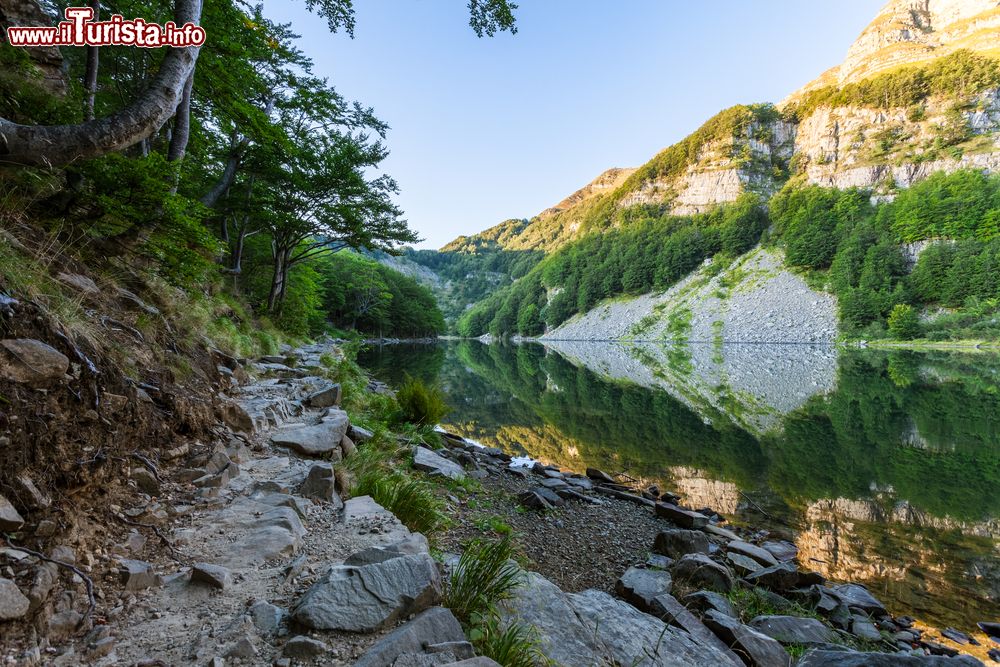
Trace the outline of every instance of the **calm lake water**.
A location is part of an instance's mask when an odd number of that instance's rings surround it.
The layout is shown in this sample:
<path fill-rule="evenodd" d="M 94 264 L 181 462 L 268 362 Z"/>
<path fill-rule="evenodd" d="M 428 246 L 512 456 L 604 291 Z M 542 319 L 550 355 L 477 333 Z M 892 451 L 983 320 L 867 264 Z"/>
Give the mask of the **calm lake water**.
<path fill-rule="evenodd" d="M 910 614 L 929 624 L 972 631 L 976 621 L 1000 619 L 1000 358 L 990 354 L 887 352 L 802 346 L 712 346 L 668 347 L 606 343 L 494 344 L 462 341 L 428 345 L 398 345 L 366 350 L 358 360 L 376 376 L 393 385 L 407 373 L 443 385 L 453 409 L 444 426 L 479 442 L 579 471 L 591 466 L 660 484 L 681 494 L 690 506 L 714 508 L 736 522 L 794 531 L 801 564 L 836 580 L 864 583 L 897 614 Z"/>

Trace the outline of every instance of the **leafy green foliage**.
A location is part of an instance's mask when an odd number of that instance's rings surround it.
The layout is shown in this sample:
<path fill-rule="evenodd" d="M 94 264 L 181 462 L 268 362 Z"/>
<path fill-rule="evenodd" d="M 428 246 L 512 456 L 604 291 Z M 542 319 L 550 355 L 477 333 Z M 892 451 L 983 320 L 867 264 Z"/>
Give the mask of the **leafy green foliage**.
<path fill-rule="evenodd" d="M 892 309 L 887 320 L 888 331 L 894 337 L 901 340 L 910 340 L 918 337 L 920 333 L 920 322 L 918 313 L 913 307 L 907 304 L 897 304 Z"/>
<path fill-rule="evenodd" d="M 799 118 L 804 119 L 820 106 L 860 106 L 883 109 L 915 107 L 931 96 L 944 96 L 961 99 L 967 99 L 979 92 L 1000 86 L 1000 62 L 993 58 L 977 54 L 968 50 L 960 50 L 937 59 L 926 65 L 908 66 L 862 80 L 842 87 L 830 86 L 808 92 L 794 106 L 792 110 Z"/>
<path fill-rule="evenodd" d="M 369 495 L 379 504 L 396 515 L 399 520 L 411 530 L 429 536 L 444 528 L 448 522 L 443 500 L 437 495 L 433 487 L 426 483 L 403 474 L 374 469 L 360 476 L 352 492 L 354 496 Z"/>
<path fill-rule="evenodd" d="M 396 399 L 399 405 L 402 417 L 407 422 L 424 426 L 433 426 L 439 423 L 449 410 L 444 393 L 438 385 L 429 385 L 417 378 L 407 377 L 396 393 Z"/>
<path fill-rule="evenodd" d="M 467 634 L 476 648 L 478 654 L 485 656 L 506 667 L 536 667 L 547 663 L 540 649 L 537 632 L 534 628 L 512 620 L 504 621 L 496 614 L 489 614 L 479 619 L 473 619 L 473 626 Z"/>
<path fill-rule="evenodd" d="M 655 211 L 636 211 L 636 218 L 626 226 L 603 233 L 589 235 L 547 257 L 521 279 L 475 306 L 458 321 L 457 330 L 461 336 L 474 337 L 489 333 L 496 335 L 517 334 L 532 336 L 542 333 L 545 326 L 556 327 L 576 313 L 586 312 L 602 299 L 666 289 L 710 257 L 720 252 L 730 256 L 741 254 L 757 243 L 768 222 L 757 195 L 746 194 L 733 204 L 718 207 L 708 213 L 688 218 L 665 215 Z"/>

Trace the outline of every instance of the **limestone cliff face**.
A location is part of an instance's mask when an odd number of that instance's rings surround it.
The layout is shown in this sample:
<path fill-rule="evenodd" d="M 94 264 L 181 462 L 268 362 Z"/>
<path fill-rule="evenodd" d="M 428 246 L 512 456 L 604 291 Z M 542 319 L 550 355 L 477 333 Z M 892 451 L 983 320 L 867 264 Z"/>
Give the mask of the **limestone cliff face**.
<path fill-rule="evenodd" d="M 701 147 L 696 161 L 687 167 L 679 177 L 646 181 L 621 199 L 617 206 L 621 208 L 642 204 L 665 204 L 674 215 L 689 215 L 703 212 L 719 204 L 733 202 L 743 193 L 749 191 L 769 195 L 781 187 L 780 169 L 792 158 L 796 130 L 794 124 L 780 120 L 766 123 L 753 122 L 742 132 L 732 137 L 710 142 Z"/>
<path fill-rule="evenodd" d="M 538 214 L 540 218 L 549 217 L 572 208 L 596 196 L 607 193 L 616 189 L 623 184 L 625 180 L 635 172 L 636 168 L 611 168 L 604 172 L 591 182 L 556 205 L 545 210 Z"/>
<path fill-rule="evenodd" d="M 857 107 L 821 107 L 802 121 L 798 128 L 795 145 L 796 161 L 804 170 L 809 182 L 828 187 L 846 188 L 857 187 L 886 192 L 907 187 L 937 171 L 951 172 L 961 168 L 974 168 L 992 171 L 1000 170 L 1000 90 L 992 90 L 982 94 L 965 108 L 956 108 L 952 100 L 931 100 L 918 117 L 907 109 L 882 110 Z M 946 150 L 936 149 L 936 143 L 952 127 L 968 137 Z"/>
<path fill-rule="evenodd" d="M 6 28 L 14 26 L 54 26 L 58 19 L 46 13 L 35 0 L 0 0 L 0 32 L 6 41 Z M 52 47 L 28 48 L 28 52 L 42 74 L 42 82 L 51 92 L 61 95 L 66 94 L 67 84 L 63 67 L 63 57 L 58 48 Z"/>

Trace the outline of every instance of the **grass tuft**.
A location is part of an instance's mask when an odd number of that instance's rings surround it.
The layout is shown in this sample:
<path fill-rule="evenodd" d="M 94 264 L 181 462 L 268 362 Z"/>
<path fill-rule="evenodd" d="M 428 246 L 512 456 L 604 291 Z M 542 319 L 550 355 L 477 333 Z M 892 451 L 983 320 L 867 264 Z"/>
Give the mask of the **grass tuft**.
<path fill-rule="evenodd" d="M 428 537 L 447 526 L 449 521 L 444 509 L 444 502 L 435 492 L 434 488 L 425 482 L 405 476 L 401 473 L 374 468 L 367 471 L 360 476 L 352 492 L 354 496 L 369 495 L 380 505 L 391 512 L 412 531 L 421 533 Z"/>
<path fill-rule="evenodd" d="M 399 405 L 403 421 L 422 426 L 435 426 L 450 410 L 440 387 L 429 385 L 418 379 L 408 376 L 397 392 L 396 399 Z"/>
<path fill-rule="evenodd" d="M 450 576 L 447 589 L 445 603 L 462 622 L 468 624 L 475 617 L 484 617 L 500 602 L 510 598 L 520 583 L 520 567 L 513 561 L 514 547 L 509 535 L 495 541 L 475 540 L 468 543 L 457 565 Z"/>
<path fill-rule="evenodd" d="M 506 667 L 534 667 L 548 663 L 538 648 L 537 632 L 529 626 L 516 622 L 504 622 L 495 614 L 491 614 L 477 620 L 469 635 L 470 640 L 474 645 L 479 655 L 485 656 Z"/>

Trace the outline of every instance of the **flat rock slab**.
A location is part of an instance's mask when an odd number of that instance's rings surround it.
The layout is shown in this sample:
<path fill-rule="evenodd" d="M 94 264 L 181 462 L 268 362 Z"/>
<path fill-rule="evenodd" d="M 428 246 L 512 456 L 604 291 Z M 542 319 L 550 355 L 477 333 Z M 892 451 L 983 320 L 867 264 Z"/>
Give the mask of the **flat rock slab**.
<path fill-rule="evenodd" d="M 710 630 L 689 610 L 687 605 L 680 602 L 671 595 L 665 594 L 653 599 L 651 614 L 670 625 L 679 628 L 688 634 L 700 644 L 712 646 L 729 660 L 729 664 L 739 667 L 743 667 L 743 662 L 729 649 L 728 645 L 723 642 Z"/>
<path fill-rule="evenodd" d="M 571 665 L 621 664 L 645 667 L 662 666 L 716 667 L 734 665 L 726 655 L 712 646 L 699 643 L 685 632 L 668 626 L 661 621 L 605 593 L 591 590 L 576 594 L 567 594 L 537 573 L 524 573 L 524 585 L 516 591 L 513 599 L 504 603 L 501 610 L 502 616 L 533 626 L 538 630 L 539 648 L 545 656 L 558 664 Z"/>
<path fill-rule="evenodd" d="M 684 509 L 672 504 L 660 502 L 655 504 L 655 511 L 657 515 L 670 521 L 683 528 L 692 529 L 700 529 L 706 527 L 709 522 L 709 518 L 702 514 L 689 510 Z"/>
<path fill-rule="evenodd" d="M 392 667 L 399 657 L 406 654 L 423 652 L 424 646 L 444 643 L 465 641 L 465 635 L 459 623 L 450 610 L 440 607 L 434 607 L 422 612 L 409 622 L 401 626 L 378 641 L 355 663 L 353 667 Z"/>
<path fill-rule="evenodd" d="M 734 576 L 727 568 L 717 563 L 704 554 L 687 554 L 675 562 L 671 568 L 671 572 L 675 580 L 683 580 L 698 588 L 705 588 L 722 592 L 729 592 L 735 584 Z"/>
<path fill-rule="evenodd" d="M 422 447 L 414 447 L 414 461 L 413 465 L 415 469 L 423 471 L 433 475 L 443 476 L 455 480 L 463 479 L 465 475 L 463 468 L 457 463 L 445 458 L 426 448 Z"/>
<path fill-rule="evenodd" d="M 403 556 L 361 567 L 347 566 L 334 567 L 305 593 L 292 613 L 293 619 L 307 628 L 356 632 L 373 632 L 398 619 L 423 610 L 437 603 L 442 595 L 441 577 L 434 560 L 427 553 Z"/>
<path fill-rule="evenodd" d="M 964 655 L 951 658 L 939 656 L 919 656 L 900 654 L 870 653 L 864 653 L 849 651 L 833 651 L 814 649 L 806 652 L 798 662 L 796 667 L 982 667 L 982 662 L 968 655 Z"/>
<path fill-rule="evenodd" d="M 878 616 L 885 616 L 887 612 L 882 602 L 876 598 L 863 586 L 856 584 L 844 584 L 830 588 L 834 595 L 850 608 L 858 608 L 870 614 L 874 614 Z"/>
<path fill-rule="evenodd" d="M 768 567 L 778 565 L 779 561 L 776 557 L 764 548 L 739 540 L 734 540 L 729 542 L 726 548 L 728 552 L 740 554 L 751 558 L 764 567 Z"/>
<path fill-rule="evenodd" d="M 757 616 L 750 621 L 749 625 L 756 630 L 784 644 L 795 644 L 812 645 L 832 643 L 837 636 L 832 630 L 817 619 L 775 615 Z"/>
<path fill-rule="evenodd" d="M 319 424 L 281 431 L 272 435 L 271 440 L 275 445 L 287 447 L 305 456 L 316 457 L 330 456 L 335 462 L 340 460 L 340 443 L 349 428 L 349 420 L 346 412 L 334 411 Z"/>
<path fill-rule="evenodd" d="M 207 563 L 196 563 L 193 567 L 191 575 L 191 581 L 206 584 L 223 591 L 232 585 L 232 576 L 230 571 L 224 567 Z"/>
<path fill-rule="evenodd" d="M 679 529 L 673 529 L 659 532 L 655 539 L 653 547 L 654 552 L 676 559 L 691 553 L 709 553 L 709 541 L 707 535 L 702 531 Z"/>

